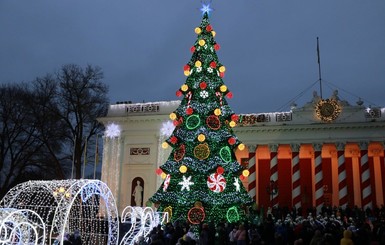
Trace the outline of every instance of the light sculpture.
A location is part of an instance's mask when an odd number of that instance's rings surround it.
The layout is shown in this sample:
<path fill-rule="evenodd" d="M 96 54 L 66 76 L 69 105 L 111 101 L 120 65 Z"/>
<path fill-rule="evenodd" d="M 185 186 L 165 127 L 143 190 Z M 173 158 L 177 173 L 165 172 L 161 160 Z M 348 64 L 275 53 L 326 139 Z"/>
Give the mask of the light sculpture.
<path fill-rule="evenodd" d="M 119 226 L 118 213 L 114 197 L 106 184 L 98 180 L 91 180 L 81 179 L 79 180 L 30 181 L 19 184 L 11 189 L 0 202 L 0 208 L 9 208 L 17 210 L 26 209 L 37 214 L 41 219 L 45 225 L 44 231 L 46 235 L 44 241 L 37 243 L 50 245 L 55 238 L 63 245 L 63 238 L 65 233 L 74 233 L 76 230 L 80 233 L 82 244 L 118 244 L 119 230 Z"/>

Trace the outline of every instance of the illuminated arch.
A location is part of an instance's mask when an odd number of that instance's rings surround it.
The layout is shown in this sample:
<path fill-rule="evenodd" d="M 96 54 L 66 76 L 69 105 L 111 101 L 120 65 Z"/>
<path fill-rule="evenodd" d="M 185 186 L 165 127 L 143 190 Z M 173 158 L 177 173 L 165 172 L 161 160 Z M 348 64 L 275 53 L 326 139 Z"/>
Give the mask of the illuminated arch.
<path fill-rule="evenodd" d="M 31 181 L 25 182 L 16 186 L 9 191 L 0 203 L 0 207 L 19 209 L 28 209 L 37 213 L 42 219 L 46 226 L 46 238 L 43 244 L 51 244 L 55 238 L 59 240 L 60 244 L 63 244 L 63 238 L 65 233 L 72 233 L 79 231 L 83 244 L 118 244 L 119 221 L 117 209 L 114 197 L 106 184 L 98 180 L 88 180 L 82 179 L 80 180 Z"/>
<path fill-rule="evenodd" d="M 36 212 L 29 210 L 24 209 L 20 210 L 8 208 L 2 208 L 0 211 L 0 244 L 16 244 L 14 245 L 32 244 L 36 245 L 39 244 L 43 244 L 46 238 L 46 230 L 45 225 L 42 219 Z"/>

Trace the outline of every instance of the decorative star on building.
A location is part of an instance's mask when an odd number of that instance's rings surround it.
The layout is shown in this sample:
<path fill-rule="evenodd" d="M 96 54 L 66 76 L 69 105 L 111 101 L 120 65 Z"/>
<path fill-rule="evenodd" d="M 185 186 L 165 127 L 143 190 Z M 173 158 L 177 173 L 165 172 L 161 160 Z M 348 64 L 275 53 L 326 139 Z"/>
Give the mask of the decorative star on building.
<path fill-rule="evenodd" d="M 234 183 L 232 184 L 234 184 L 236 188 L 236 192 L 237 190 L 239 193 L 240 189 L 240 184 L 238 178 L 235 177 L 234 179 Z"/>
<path fill-rule="evenodd" d="M 111 123 L 107 125 L 106 130 L 105 132 L 106 136 L 110 138 L 119 137 L 121 132 L 120 126 L 114 123 Z"/>
<path fill-rule="evenodd" d="M 174 124 L 170 121 L 168 121 L 162 124 L 162 128 L 160 129 L 161 135 L 168 137 L 171 135 L 175 128 Z"/>
<path fill-rule="evenodd" d="M 177 184 L 182 185 L 181 191 L 183 191 L 185 189 L 188 191 L 190 191 L 190 185 L 192 185 L 195 183 L 191 182 L 191 180 L 192 176 L 187 177 L 187 179 L 184 175 L 183 177 L 183 181 L 182 181 Z"/>
<path fill-rule="evenodd" d="M 202 13 L 203 14 L 207 13 L 209 15 L 213 10 L 210 6 L 210 4 L 206 4 L 202 3 L 202 8 L 200 9 Z"/>

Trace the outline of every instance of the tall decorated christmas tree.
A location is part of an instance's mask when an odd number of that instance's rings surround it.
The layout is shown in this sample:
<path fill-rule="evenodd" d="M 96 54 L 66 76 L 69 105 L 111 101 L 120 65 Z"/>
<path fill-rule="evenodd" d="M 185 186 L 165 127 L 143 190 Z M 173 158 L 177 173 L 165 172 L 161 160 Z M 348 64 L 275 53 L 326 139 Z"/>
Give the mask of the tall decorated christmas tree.
<path fill-rule="evenodd" d="M 215 32 L 209 22 L 209 6 L 205 6 L 200 26 L 195 28 L 197 39 L 191 48 L 192 56 L 190 60 L 184 67 L 184 73 L 187 78 L 185 82 L 176 93 L 182 100 L 180 106 L 169 116 L 176 127 L 169 138 L 162 144 L 163 148 L 172 147 L 172 151 L 166 162 L 157 170 L 157 174 L 161 175 L 164 180 L 157 192 L 150 198 L 152 202 L 159 205 L 158 211 L 168 212 L 172 220 L 188 221 L 192 224 L 199 224 L 203 222 L 218 224 L 220 222 L 236 222 L 242 219 L 244 212 L 242 208 L 253 202 L 243 185 L 241 180 L 248 176 L 248 170 L 243 168 L 237 161 L 235 154 L 236 149 L 242 150 L 246 147 L 241 143 L 233 132 L 233 128 L 238 121 L 238 117 L 229 106 L 226 99 L 231 98 L 232 94 L 222 80 L 225 73 L 225 68 L 218 59 L 216 52 L 220 47 L 215 40 Z"/>

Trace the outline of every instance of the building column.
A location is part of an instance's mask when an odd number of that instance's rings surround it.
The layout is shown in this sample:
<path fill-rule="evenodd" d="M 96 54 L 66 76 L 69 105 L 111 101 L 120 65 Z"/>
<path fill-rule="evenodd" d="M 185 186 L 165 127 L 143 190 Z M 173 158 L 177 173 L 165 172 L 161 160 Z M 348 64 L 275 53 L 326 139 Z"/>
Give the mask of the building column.
<path fill-rule="evenodd" d="M 290 145 L 284 145 L 279 145 L 277 153 L 278 155 L 278 175 L 279 177 L 276 186 L 278 189 L 279 196 L 278 197 L 278 204 L 282 207 L 292 208 L 292 162 L 291 164 L 292 159 L 292 153 Z"/>
<path fill-rule="evenodd" d="M 291 145 L 292 153 L 292 206 L 296 208 L 297 209 L 302 206 L 301 205 L 301 196 L 300 179 L 299 154 L 300 145 L 298 144 L 293 144 Z"/>
<path fill-rule="evenodd" d="M 338 171 L 338 178 L 339 202 L 339 206 L 344 208 L 347 206 L 348 202 L 347 180 L 346 170 L 345 155 L 345 149 L 344 151 L 345 144 L 341 143 L 337 143 L 337 151 Z"/>
<path fill-rule="evenodd" d="M 373 206 L 372 199 L 372 194 L 370 176 L 371 176 L 370 171 L 369 163 L 368 150 L 368 142 L 360 142 L 361 157 L 360 158 L 360 175 L 361 203 L 363 210 L 374 207 Z"/>
<path fill-rule="evenodd" d="M 371 172 L 371 176 L 372 194 L 375 196 L 372 196 L 373 200 L 373 205 L 380 206 L 384 204 L 384 184 L 381 168 L 381 162 L 383 163 L 384 152 L 382 144 L 378 142 L 372 142 L 369 146 L 368 152 L 369 160 L 369 164 Z"/>
<path fill-rule="evenodd" d="M 278 145 L 269 145 L 270 151 L 270 181 L 277 183 L 278 179 L 278 157 L 277 155 Z M 279 192 L 273 193 L 271 189 L 270 192 L 270 197 L 271 205 L 272 207 L 278 205 L 278 198 Z"/>
<path fill-rule="evenodd" d="M 338 186 L 338 164 L 336 160 L 337 158 L 337 153 L 336 148 L 334 144 L 323 144 L 322 147 L 322 154 L 321 152 L 322 160 L 323 186 L 324 186 L 324 204 L 328 206 L 339 205 Z"/>
<path fill-rule="evenodd" d="M 301 202 L 302 212 L 307 212 L 308 209 L 312 209 L 314 206 L 314 189 L 315 191 L 314 182 L 314 165 L 313 161 L 314 155 L 314 151 L 312 145 L 308 144 L 302 144 L 300 148 L 300 176 L 301 198 Z"/>
<path fill-rule="evenodd" d="M 322 161 L 322 157 L 321 153 L 322 145 L 320 144 L 313 144 L 314 152 L 314 157 L 315 177 L 315 206 L 318 214 L 319 212 L 320 214 L 323 204 L 324 206 L 324 191 L 326 188 L 323 181 Z"/>
<path fill-rule="evenodd" d="M 258 174 L 256 177 L 257 187 L 257 194 L 256 192 L 258 205 L 262 208 L 264 208 L 264 212 L 266 212 L 268 206 L 269 208 L 271 204 L 270 199 L 270 195 L 267 191 L 267 189 L 270 183 L 270 151 L 268 145 L 258 145 L 257 149 L 256 150 L 256 166 Z"/>
<path fill-rule="evenodd" d="M 360 195 L 361 191 L 360 181 L 359 164 L 360 151 L 358 145 L 354 143 L 347 143 L 345 149 L 345 161 L 347 178 L 347 191 L 348 195 L 347 202 L 350 207 L 354 207 L 356 205 L 361 208 L 361 199 Z"/>
<path fill-rule="evenodd" d="M 255 151 L 257 146 L 255 145 L 248 145 L 249 154 L 248 157 L 248 168 L 250 175 L 249 173 L 248 180 L 248 192 L 254 201 L 255 202 L 257 202 L 256 189 L 256 178 L 257 174 L 256 161 L 255 155 L 256 155 Z"/>

